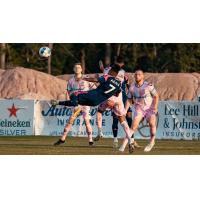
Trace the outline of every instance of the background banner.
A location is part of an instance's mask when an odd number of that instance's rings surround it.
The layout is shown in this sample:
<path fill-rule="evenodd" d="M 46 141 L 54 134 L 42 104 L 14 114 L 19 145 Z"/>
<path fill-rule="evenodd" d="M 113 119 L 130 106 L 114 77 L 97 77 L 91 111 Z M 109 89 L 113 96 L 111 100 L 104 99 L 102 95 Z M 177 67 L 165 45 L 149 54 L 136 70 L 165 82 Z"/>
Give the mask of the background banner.
<path fill-rule="evenodd" d="M 33 135 L 34 133 L 33 125 L 34 107 L 34 100 L 0 100 L 0 136 L 15 136 L 19 135 L 20 136 L 29 135 Z"/>
<path fill-rule="evenodd" d="M 174 139 L 179 140 L 183 139 L 185 140 L 200 139 L 200 113 L 199 102 L 192 102 L 182 101 L 178 102 L 170 101 L 161 101 L 159 104 L 159 111 L 157 117 L 157 139 Z M 51 107 L 48 101 L 37 101 L 35 107 L 35 135 L 49 135 L 54 136 L 62 134 L 64 127 L 68 120 L 71 114 L 71 108 L 68 107 L 58 106 L 55 108 Z M 102 126 L 105 137 L 112 137 L 112 114 L 110 109 L 103 114 L 103 122 Z M 75 121 L 71 131 L 68 135 L 77 136 L 86 136 L 85 124 L 81 115 Z M 148 124 L 145 119 L 140 125 L 138 130 L 135 134 L 135 138 L 142 139 L 149 138 L 149 129 Z M 95 135 L 97 134 L 96 117 L 97 107 L 91 107 L 91 122 L 93 130 Z M 119 123 L 119 128 L 118 137 L 124 137 L 124 132 Z"/>

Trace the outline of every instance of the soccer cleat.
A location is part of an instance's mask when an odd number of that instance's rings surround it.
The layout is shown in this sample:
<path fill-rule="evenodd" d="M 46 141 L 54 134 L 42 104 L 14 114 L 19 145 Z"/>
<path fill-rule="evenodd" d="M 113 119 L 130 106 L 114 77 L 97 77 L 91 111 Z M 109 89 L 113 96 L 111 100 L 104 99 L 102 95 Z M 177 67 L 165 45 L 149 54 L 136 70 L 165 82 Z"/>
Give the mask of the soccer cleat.
<path fill-rule="evenodd" d="M 141 148 L 141 146 L 135 141 L 133 142 L 134 148 Z"/>
<path fill-rule="evenodd" d="M 54 146 L 57 146 L 62 144 L 65 143 L 65 139 L 64 141 L 60 139 L 58 141 L 54 143 Z"/>
<path fill-rule="evenodd" d="M 119 141 L 113 141 L 113 148 L 118 148 L 119 147 L 118 142 Z"/>
<path fill-rule="evenodd" d="M 89 141 L 89 146 L 94 146 L 94 142 L 92 140 L 90 143 Z"/>
<path fill-rule="evenodd" d="M 50 102 L 53 107 L 56 107 L 59 103 L 59 101 L 55 100 L 51 100 Z"/>
<path fill-rule="evenodd" d="M 154 146 L 155 144 L 155 142 L 151 142 L 145 147 L 144 152 L 150 152 Z"/>
<path fill-rule="evenodd" d="M 134 151 L 134 145 L 133 144 L 129 144 L 129 153 L 133 153 Z"/>
<path fill-rule="evenodd" d="M 98 134 L 94 139 L 94 141 L 99 141 L 102 137 L 103 139 L 103 135 L 102 134 Z"/>

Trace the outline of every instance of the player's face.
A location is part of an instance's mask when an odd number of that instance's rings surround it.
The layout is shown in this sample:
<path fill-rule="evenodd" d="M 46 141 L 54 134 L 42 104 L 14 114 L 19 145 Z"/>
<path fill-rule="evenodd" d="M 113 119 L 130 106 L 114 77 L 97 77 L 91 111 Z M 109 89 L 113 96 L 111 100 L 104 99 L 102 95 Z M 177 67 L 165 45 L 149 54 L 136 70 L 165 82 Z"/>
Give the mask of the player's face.
<path fill-rule="evenodd" d="M 124 63 L 122 62 L 121 63 L 117 63 L 122 69 L 124 67 Z"/>
<path fill-rule="evenodd" d="M 135 78 L 135 80 L 137 83 L 143 81 L 144 79 L 144 75 L 142 71 L 136 71 L 134 76 Z"/>
<path fill-rule="evenodd" d="M 82 73 L 82 69 L 81 65 L 75 65 L 74 68 L 74 73 L 77 74 L 81 74 Z"/>

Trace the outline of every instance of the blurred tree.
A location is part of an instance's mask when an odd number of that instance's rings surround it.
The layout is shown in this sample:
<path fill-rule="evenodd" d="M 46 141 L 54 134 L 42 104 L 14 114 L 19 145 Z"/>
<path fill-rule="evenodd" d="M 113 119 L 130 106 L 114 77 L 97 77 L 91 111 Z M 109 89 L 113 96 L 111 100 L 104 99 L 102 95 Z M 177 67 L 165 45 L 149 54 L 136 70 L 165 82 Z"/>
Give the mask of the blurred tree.
<path fill-rule="evenodd" d="M 5 69 L 6 64 L 5 66 L 6 52 L 6 43 L 1 43 L 0 48 L 1 46 L 0 51 L 0 67 L 3 69 Z"/>
<path fill-rule="evenodd" d="M 1 67 L 5 68 L 20 66 L 31 68 L 56 75 L 67 73 L 73 73 L 73 64 L 76 62 L 81 62 L 84 68 L 85 73 L 95 73 L 100 72 L 98 65 L 100 59 L 104 61 L 104 64 L 109 63 L 113 63 L 118 55 L 123 56 L 127 67 L 126 71 L 134 72 L 135 68 L 140 68 L 148 72 L 200 72 L 200 44 L 195 44 L 189 43 L 185 44 L 181 43 L 177 44 L 157 43 L 122 43 L 118 44 L 104 43 L 80 43 L 82 44 L 74 43 L 75 44 L 65 43 L 60 44 L 56 43 L 52 44 L 25 43 L 27 44 L 19 43 L 14 44 L 12 43 L 1 44 L 0 53 Z M 39 57 L 38 53 L 39 47 L 48 45 L 53 45 L 52 55 L 47 62 Z"/>
<path fill-rule="evenodd" d="M 51 55 L 48 59 L 47 64 L 48 62 L 48 67 L 47 65 L 48 70 L 48 74 L 51 74 L 51 70 L 52 72 L 51 67 L 51 61 L 52 57 Z M 53 49 L 53 43 L 49 43 L 48 46 L 52 51 Z"/>

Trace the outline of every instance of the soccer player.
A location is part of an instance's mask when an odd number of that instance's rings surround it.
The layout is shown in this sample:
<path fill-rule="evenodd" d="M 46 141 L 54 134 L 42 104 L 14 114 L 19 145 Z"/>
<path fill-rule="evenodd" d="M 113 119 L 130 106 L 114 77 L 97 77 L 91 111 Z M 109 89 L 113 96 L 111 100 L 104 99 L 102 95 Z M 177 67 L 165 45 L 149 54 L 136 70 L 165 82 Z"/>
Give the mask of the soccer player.
<path fill-rule="evenodd" d="M 98 130 L 101 130 L 102 132 L 102 113 L 107 109 L 111 109 L 113 113 L 118 120 L 117 122 L 119 121 L 124 129 L 124 130 L 126 134 L 126 138 L 128 138 L 127 133 L 128 135 L 127 131 L 129 132 L 130 130 L 128 124 L 126 120 L 126 109 L 125 111 L 124 104 L 122 98 L 122 92 L 120 92 L 119 95 L 115 96 L 115 95 L 111 97 L 107 100 L 102 103 L 98 106 L 97 118 L 97 122 Z M 125 74 L 124 70 L 120 70 L 117 76 L 117 77 L 122 83 L 124 80 L 124 74 Z M 131 142 L 133 145 L 134 147 L 134 140 L 132 137 Z M 126 130 L 123 124 L 124 122 L 126 125 Z M 130 152 L 130 149 L 129 150 Z"/>
<path fill-rule="evenodd" d="M 151 151 L 155 144 L 156 130 L 156 115 L 158 111 L 158 107 L 159 97 L 157 92 L 153 85 L 144 80 L 144 74 L 142 70 L 137 70 L 134 75 L 135 79 L 135 83 L 132 84 L 129 89 L 128 95 L 128 99 L 125 106 L 125 109 L 128 110 L 128 108 L 132 103 L 133 101 L 135 110 L 134 114 L 134 118 L 132 123 L 131 132 L 134 133 L 138 128 L 139 124 L 145 117 L 149 124 L 151 137 L 150 140 L 149 144 L 145 147 L 144 151 L 147 152 Z M 123 152 L 125 148 L 127 143 L 127 139 L 125 138 L 122 145 L 119 150 Z"/>
<path fill-rule="evenodd" d="M 59 105 L 70 106 L 86 105 L 91 106 L 96 106 L 100 104 L 108 99 L 114 95 L 118 96 L 120 94 L 121 90 L 121 83 L 117 76 L 119 71 L 120 71 L 120 66 L 116 64 L 110 69 L 109 73 L 98 78 L 85 78 L 83 79 L 88 81 L 95 82 L 99 82 L 100 84 L 97 88 L 89 91 L 77 92 L 77 94 L 74 93 L 74 94 L 70 96 L 70 100 L 68 101 L 60 101 L 52 100 L 51 102 L 53 106 Z M 129 152 L 132 153 L 134 149 L 130 135 L 130 130 L 125 118 L 121 116 L 120 122 L 126 134 L 126 137 L 129 144 Z"/>
<path fill-rule="evenodd" d="M 72 127 L 73 124 L 75 120 L 78 116 L 81 113 L 84 119 L 87 133 L 88 135 L 89 145 L 91 146 L 93 145 L 92 132 L 92 127 L 90 123 L 90 115 L 89 110 L 90 112 L 90 107 L 88 106 L 80 106 L 79 108 L 75 107 L 76 108 L 72 108 L 72 114 L 69 119 L 68 123 L 65 126 L 64 131 L 62 137 L 55 143 L 53 144 L 56 146 L 64 143 L 67 136 Z M 67 88 L 67 96 L 69 96 L 77 92 L 87 91 L 93 88 L 94 88 L 94 84 L 87 81 L 83 80 L 82 67 L 80 63 L 76 63 L 74 66 L 74 71 L 75 75 L 68 81 Z"/>
<path fill-rule="evenodd" d="M 100 77 L 94 78 L 85 77 L 83 79 L 88 81 L 95 82 L 99 83 L 99 86 L 95 89 L 88 91 L 79 91 L 75 92 L 70 96 L 70 100 L 68 101 L 60 101 L 52 100 L 51 102 L 53 106 L 59 105 L 68 106 L 76 106 L 81 105 L 96 106 L 100 104 L 108 99 L 112 96 L 114 95 L 118 95 L 121 91 L 121 82 L 115 77 L 117 76 L 120 69 L 119 65 L 115 65 L 109 72 L 107 75 L 104 75 Z"/>
<path fill-rule="evenodd" d="M 116 108 L 115 108 L 112 113 L 113 119 L 112 130 L 114 139 L 113 143 L 113 147 L 116 148 L 118 147 L 118 137 L 117 139 L 118 133 L 118 125 L 119 119 L 114 110 L 116 110 Z M 99 108 L 97 114 L 97 118 L 98 134 L 94 140 L 97 141 L 101 138 L 103 137 L 102 124 L 102 113 L 101 108 Z M 125 105 L 127 98 L 126 87 L 128 90 L 129 86 L 128 78 L 124 73 L 122 81 L 122 98 L 124 105 Z M 132 110 L 130 106 L 127 111 L 126 117 L 129 127 L 131 127 L 132 121 Z M 103 64 L 100 60 L 99 67 L 100 65 L 100 70 L 105 74 L 107 74 L 111 68 L 112 67 L 107 64 L 105 68 Z M 124 67 L 125 67 L 123 57 L 119 56 L 118 56 L 116 60 L 116 62 L 124 72 L 125 74 Z M 134 139 L 133 140 L 134 145 L 137 149 L 138 148 L 140 147 Z M 104 105 L 100 106 L 101 107 L 105 107 L 105 102 Z M 107 105 L 108 107 L 110 106 L 108 105 Z"/>

